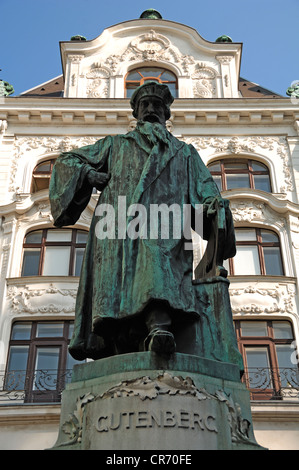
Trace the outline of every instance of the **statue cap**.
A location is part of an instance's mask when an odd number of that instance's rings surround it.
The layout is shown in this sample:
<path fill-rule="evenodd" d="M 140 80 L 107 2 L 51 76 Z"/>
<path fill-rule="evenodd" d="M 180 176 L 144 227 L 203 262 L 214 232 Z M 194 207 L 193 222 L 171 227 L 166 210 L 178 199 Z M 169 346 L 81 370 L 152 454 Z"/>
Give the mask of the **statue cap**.
<path fill-rule="evenodd" d="M 163 102 L 170 116 L 170 106 L 174 100 L 174 98 L 171 93 L 167 85 L 159 83 L 155 81 L 147 81 L 135 90 L 130 100 L 130 104 L 133 110 L 133 117 L 137 117 L 135 112 L 137 111 L 138 103 L 141 98 L 148 96 L 154 96 L 160 98 Z"/>

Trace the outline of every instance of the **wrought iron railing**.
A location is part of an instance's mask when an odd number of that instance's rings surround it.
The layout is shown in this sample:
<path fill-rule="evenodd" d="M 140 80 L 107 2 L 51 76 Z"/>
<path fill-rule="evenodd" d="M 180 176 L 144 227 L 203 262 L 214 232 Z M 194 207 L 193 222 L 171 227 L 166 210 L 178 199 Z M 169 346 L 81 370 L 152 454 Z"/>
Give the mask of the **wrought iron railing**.
<path fill-rule="evenodd" d="M 59 403 L 61 400 L 61 395 L 67 383 L 71 381 L 72 369 L 68 369 L 66 370 L 37 370 L 30 372 L 22 370 L 18 370 L 6 372 L 0 372 L 0 405 L 8 402 L 12 404 L 29 403 Z"/>
<path fill-rule="evenodd" d="M 252 399 L 259 400 L 299 400 L 299 368 L 261 368 L 257 367 L 255 368 L 247 368 L 244 373 L 243 380 L 247 388 L 250 392 Z"/>
<path fill-rule="evenodd" d="M 19 371 L 0 372 L 0 405 L 9 404 L 36 403 L 60 403 L 62 391 L 65 389 L 66 384 L 71 381 L 72 369 L 62 371 L 52 370 L 37 370 L 30 372 L 17 370 Z M 299 401 L 299 368 L 282 368 L 278 369 L 268 368 L 247 368 L 242 379 L 249 391 L 252 400 L 294 400 Z"/>

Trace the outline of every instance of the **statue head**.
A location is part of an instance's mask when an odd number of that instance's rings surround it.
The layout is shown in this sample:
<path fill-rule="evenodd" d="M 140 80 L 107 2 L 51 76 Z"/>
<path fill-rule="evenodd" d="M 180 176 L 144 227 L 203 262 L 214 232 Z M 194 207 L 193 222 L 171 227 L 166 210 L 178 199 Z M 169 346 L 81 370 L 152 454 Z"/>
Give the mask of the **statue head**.
<path fill-rule="evenodd" d="M 135 90 L 131 98 L 130 103 L 133 110 L 133 116 L 138 120 L 153 122 L 157 122 L 164 125 L 167 119 L 168 120 L 171 114 L 170 107 L 174 99 L 167 85 L 161 84 L 154 81 L 148 81 Z"/>

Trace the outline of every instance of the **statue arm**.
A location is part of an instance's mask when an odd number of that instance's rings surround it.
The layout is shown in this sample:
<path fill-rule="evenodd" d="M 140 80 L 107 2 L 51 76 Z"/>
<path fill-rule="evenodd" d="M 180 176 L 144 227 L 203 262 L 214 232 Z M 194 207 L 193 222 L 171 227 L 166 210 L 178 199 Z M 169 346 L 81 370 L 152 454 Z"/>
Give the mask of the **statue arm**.
<path fill-rule="evenodd" d="M 101 172 L 96 170 L 91 167 L 88 172 L 86 176 L 86 178 L 88 182 L 91 186 L 96 188 L 97 190 L 102 191 L 106 186 L 109 180 L 111 175 L 107 173 Z"/>
<path fill-rule="evenodd" d="M 189 199 L 193 212 L 192 223 L 192 227 L 195 231 L 196 227 L 194 221 L 195 219 L 194 214 L 196 205 L 202 205 L 203 217 L 203 221 L 202 234 L 204 239 L 208 240 L 211 229 L 211 225 L 214 202 L 216 198 L 221 198 L 219 190 L 209 171 L 196 150 L 192 145 L 189 145 L 189 149 L 191 153 L 189 161 L 188 175 L 189 181 Z"/>
<path fill-rule="evenodd" d="M 203 204 L 203 225 L 202 229 L 203 237 L 208 243 L 205 254 L 195 271 L 196 277 L 205 277 L 216 273 L 219 267 L 221 272 L 223 271 L 222 266 L 223 260 L 235 256 L 236 250 L 234 229 L 232 215 L 229 206 L 229 201 L 221 196 L 220 192 L 209 171 L 203 163 L 195 149 L 193 147 L 189 173 L 190 199 L 191 205 L 194 209 L 196 204 Z"/>
<path fill-rule="evenodd" d="M 54 220 L 54 225 L 60 227 L 68 225 L 74 225 L 87 205 L 91 196 L 93 187 L 103 190 L 109 180 L 108 167 L 108 162 L 111 146 L 111 140 L 107 138 L 99 141 L 92 145 L 61 154 L 57 159 L 54 166 L 50 183 L 49 196 L 51 205 L 51 209 Z"/>

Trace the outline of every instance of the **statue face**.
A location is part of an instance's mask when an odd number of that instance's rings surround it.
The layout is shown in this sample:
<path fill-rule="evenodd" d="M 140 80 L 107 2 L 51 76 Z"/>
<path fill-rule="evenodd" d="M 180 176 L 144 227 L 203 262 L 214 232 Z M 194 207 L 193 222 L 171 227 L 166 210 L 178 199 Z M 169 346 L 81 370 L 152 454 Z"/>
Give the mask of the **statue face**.
<path fill-rule="evenodd" d="M 139 120 L 146 121 L 154 123 L 154 122 L 159 123 L 165 126 L 166 119 L 165 114 L 165 106 L 163 102 L 160 98 L 153 96 L 148 96 L 140 99 L 138 106 L 137 119 Z"/>

